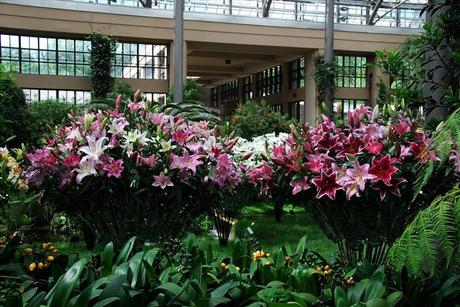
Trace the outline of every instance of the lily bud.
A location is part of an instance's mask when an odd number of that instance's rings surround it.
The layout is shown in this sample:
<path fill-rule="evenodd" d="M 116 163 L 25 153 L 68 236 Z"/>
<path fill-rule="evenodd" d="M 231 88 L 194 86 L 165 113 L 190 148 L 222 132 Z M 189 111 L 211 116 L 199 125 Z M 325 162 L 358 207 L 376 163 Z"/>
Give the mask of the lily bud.
<path fill-rule="evenodd" d="M 140 97 L 141 93 L 141 91 L 139 88 L 135 93 L 133 97 L 134 98 L 134 102 L 137 102 Z"/>
<path fill-rule="evenodd" d="M 121 107 L 122 103 L 122 96 L 120 95 L 116 98 L 115 105 L 117 110 Z"/>
<path fill-rule="evenodd" d="M 84 128 L 87 132 L 91 127 L 95 117 L 94 114 L 86 113 L 84 116 L 83 120 L 84 124 Z"/>
<path fill-rule="evenodd" d="M 169 115 L 172 111 L 173 109 L 170 107 L 169 107 L 165 109 L 164 112 L 165 114 Z"/>

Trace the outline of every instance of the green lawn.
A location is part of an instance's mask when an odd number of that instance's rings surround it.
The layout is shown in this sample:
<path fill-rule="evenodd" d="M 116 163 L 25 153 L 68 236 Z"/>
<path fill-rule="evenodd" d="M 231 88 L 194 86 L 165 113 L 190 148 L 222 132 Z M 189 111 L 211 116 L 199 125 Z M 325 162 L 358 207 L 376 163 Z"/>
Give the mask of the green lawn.
<path fill-rule="evenodd" d="M 255 237 L 266 251 L 271 251 L 285 245 L 289 245 L 295 248 L 300 238 L 305 235 L 307 236 L 307 246 L 312 250 L 318 252 L 327 259 L 332 258 L 337 250 L 335 245 L 329 240 L 325 236 L 318 227 L 309 213 L 302 208 L 285 205 L 284 212 L 281 222 L 277 223 L 273 215 L 273 205 L 269 203 L 262 203 L 253 205 L 246 206 L 242 211 L 235 226 L 234 232 L 236 238 L 242 238 L 248 234 L 248 226 L 252 229 Z M 94 251 L 88 251 L 85 246 L 84 242 L 79 242 L 74 244 L 63 241 L 55 242 L 55 246 L 59 248 L 63 253 L 70 254 L 78 254 L 82 257 L 88 258 L 94 253 L 100 252 L 104 249 L 102 245 L 98 245 Z M 209 235 L 203 235 L 197 237 L 200 246 L 205 247 L 211 244 L 216 255 L 223 256 L 227 254 L 228 249 L 220 247 L 216 237 Z"/>
<path fill-rule="evenodd" d="M 281 222 L 277 223 L 272 214 L 273 206 L 267 202 L 262 204 L 254 205 L 244 208 L 235 226 L 235 231 L 236 237 L 244 237 L 249 226 L 253 231 L 254 235 L 261 244 L 264 249 L 268 251 L 276 249 L 286 244 L 295 247 L 302 236 L 307 235 L 307 246 L 311 249 L 319 253 L 328 259 L 334 256 L 337 250 L 335 244 L 328 240 L 315 223 L 311 215 L 300 208 L 293 207 L 289 205 L 284 208 L 285 213 L 282 218 Z M 224 254 L 226 249 L 218 246 L 217 238 L 207 235 L 198 238 L 202 246 L 210 244 L 214 247 L 219 254 Z"/>

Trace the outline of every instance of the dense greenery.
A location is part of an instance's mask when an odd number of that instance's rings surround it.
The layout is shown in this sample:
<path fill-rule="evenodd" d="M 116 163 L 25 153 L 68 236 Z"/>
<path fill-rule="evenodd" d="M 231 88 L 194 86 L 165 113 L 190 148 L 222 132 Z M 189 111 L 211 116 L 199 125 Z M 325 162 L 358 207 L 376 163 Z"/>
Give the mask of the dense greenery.
<path fill-rule="evenodd" d="M 94 31 L 89 37 L 91 44 L 91 68 L 90 77 L 92 85 L 93 95 L 96 98 L 105 98 L 107 93 L 109 93 L 113 86 L 114 79 L 111 75 L 112 71 L 112 64 L 114 56 L 116 41 L 110 37 Z"/>
<path fill-rule="evenodd" d="M 289 125 L 293 122 L 286 116 L 281 113 L 272 111 L 269 106 L 265 101 L 251 100 L 239 105 L 238 105 L 231 119 L 231 129 L 235 131 L 235 135 L 248 139 L 265 134 L 274 132 L 276 133 L 289 131 Z"/>
<path fill-rule="evenodd" d="M 29 139 L 29 132 L 27 124 L 29 118 L 24 94 L 21 88 L 19 87 L 14 79 L 4 66 L 0 65 L 0 144 L 8 143 L 9 146 L 17 147 L 21 145 L 21 143 Z"/>
<path fill-rule="evenodd" d="M 328 88 L 331 92 L 332 98 L 335 91 L 336 86 L 335 81 L 336 72 L 338 68 L 335 62 L 331 64 L 325 62 L 324 56 L 317 56 L 315 59 L 315 81 L 317 89 L 317 102 L 322 104 L 323 111 L 327 114 L 330 108 L 325 104 L 325 95 Z"/>
<path fill-rule="evenodd" d="M 183 101 L 198 101 L 200 100 L 200 96 L 202 89 L 203 91 L 202 86 L 198 81 L 199 80 L 191 78 L 187 78 L 184 80 L 183 89 Z M 174 102 L 179 103 L 178 101 L 174 101 L 174 86 L 171 86 L 167 94 L 166 101 L 168 104 Z"/>

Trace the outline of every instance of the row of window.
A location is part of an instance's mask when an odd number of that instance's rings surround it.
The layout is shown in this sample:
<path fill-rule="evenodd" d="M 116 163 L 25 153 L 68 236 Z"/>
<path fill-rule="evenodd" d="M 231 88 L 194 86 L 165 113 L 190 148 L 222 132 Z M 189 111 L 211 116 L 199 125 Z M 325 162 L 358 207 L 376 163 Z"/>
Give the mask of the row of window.
<path fill-rule="evenodd" d="M 47 100 L 60 100 L 72 104 L 85 104 L 91 102 L 91 92 L 89 91 L 68 90 L 42 89 L 23 89 L 26 99 L 29 104 L 36 102 Z"/>
<path fill-rule="evenodd" d="M 70 90 L 60 89 L 23 89 L 26 100 L 29 104 L 36 102 L 48 100 L 58 100 L 66 102 L 72 104 L 85 104 L 91 102 L 91 92 L 89 91 Z M 149 92 L 143 93 L 147 101 L 153 102 L 157 102 L 163 105 L 166 101 L 166 94 Z"/>
<path fill-rule="evenodd" d="M 336 87 L 361 88 L 367 88 L 367 61 L 366 57 L 360 56 L 347 56 L 339 55 L 334 58 L 337 64 L 336 81 Z M 255 75 L 256 89 L 256 93 L 257 97 L 261 97 L 278 94 L 282 91 L 282 75 L 283 65 L 278 65 L 260 72 Z M 302 57 L 290 63 L 289 68 L 289 88 L 294 89 L 303 88 L 305 85 L 305 59 Z M 222 97 L 221 101 L 238 101 L 238 84 L 237 80 L 233 80 L 222 86 Z M 242 78 L 242 96 L 244 102 L 253 98 L 252 86 L 253 82 L 253 75 Z M 213 88 L 211 94 L 211 100 L 213 105 L 217 106 L 218 97 L 217 93 L 219 89 Z"/>
<path fill-rule="evenodd" d="M 8 65 L 11 71 L 27 74 L 77 76 L 90 76 L 90 63 L 91 43 L 87 40 L 40 37 L 0 34 L 0 63 Z M 114 77 L 121 78 L 154 79 L 166 80 L 168 76 L 168 52 L 167 45 L 129 43 L 116 43 L 116 48 L 112 74 Z"/>
<path fill-rule="evenodd" d="M 282 65 L 278 65 L 267 69 L 256 74 L 256 92 L 258 97 L 261 97 L 278 94 L 282 91 Z"/>

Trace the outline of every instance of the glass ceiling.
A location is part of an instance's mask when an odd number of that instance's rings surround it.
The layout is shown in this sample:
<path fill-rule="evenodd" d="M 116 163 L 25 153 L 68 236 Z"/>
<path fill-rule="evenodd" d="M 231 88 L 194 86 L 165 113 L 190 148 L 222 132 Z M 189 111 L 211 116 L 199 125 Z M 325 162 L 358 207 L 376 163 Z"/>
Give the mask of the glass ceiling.
<path fill-rule="evenodd" d="M 375 19 L 375 25 L 380 26 L 414 28 L 419 28 L 424 23 L 424 16 L 420 16 L 420 12 L 427 0 L 394 0 L 392 1 L 383 1 L 377 12 Z M 185 0 L 185 11 L 188 12 L 221 15 L 226 15 L 250 17 L 263 17 L 263 0 Z M 273 0 L 270 7 L 268 18 L 276 19 L 306 21 L 313 22 L 324 22 L 325 16 L 325 0 Z M 335 15 L 336 23 L 345 24 L 366 25 L 372 12 L 372 8 L 368 2 L 377 2 L 377 0 L 336 0 L 335 8 Z M 106 5 L 111 5 L 135 7 L 146 7 L 146 9 L 163 10 L 174 10 L 174 0 L 59 0 L 64 1 L 82 2 Z"/>

